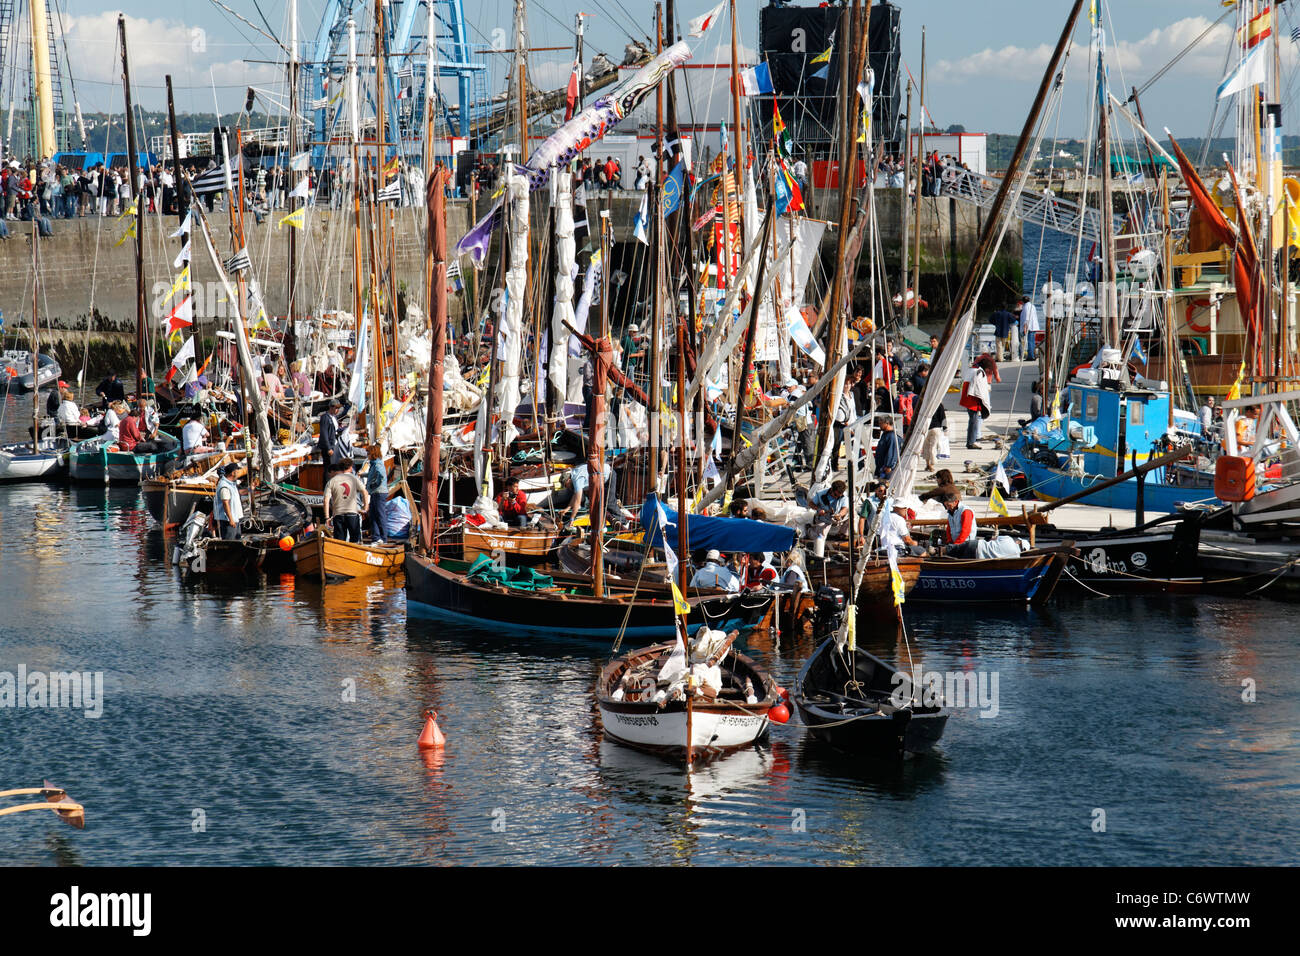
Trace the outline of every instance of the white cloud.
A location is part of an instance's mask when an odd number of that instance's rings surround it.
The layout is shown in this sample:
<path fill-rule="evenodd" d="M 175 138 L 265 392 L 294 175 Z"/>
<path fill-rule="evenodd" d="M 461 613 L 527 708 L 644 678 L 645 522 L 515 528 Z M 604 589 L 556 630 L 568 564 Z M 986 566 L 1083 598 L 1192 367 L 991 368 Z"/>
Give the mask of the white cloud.
<path fill-rule="evenodd" d="M 274 59 L 274 47 L 268 42 L 259 47 L 237 42 L 216 41 L 207 29 L 177 20 L 125 17 L 134 100 L 146 109 L 160 109 L 165 102 L 164 76 L 172 73 L 180 110 L 194 108 L 212 110 L 211 85 L 215 82 L 223 110 L 236 109 L 243 103 L 243 87 L 250 85 L 265 87 L 282 82 L 284 69 L 270 63 L 245 63 L 243 59 Z M 120 52 L 117 46 L 117 15 L 114 11 L 90 15 L 64 17 L 65 35 L 72 74 L 84 110 L 122 110 Z M 195 95 L 181 95 L 192 90 Z"/>
<path fill-rule="evenodd" d="M 1113 40 L 1108 44 L 1107 58 L 1113 70 L 1122 71 L 1129 83 L 1144 81 L 1180 53 L 1209 27 L 1212 21 L 1204 17 L 1188 17 L 1152 31 L 1137 41 Z M 1040 78 L 1051 56 L 1053 45 L 1044 43 L 1030 48 L 1009 45 L 999 49 L 987 48 L 959 59 L 940 61 L 936 68 L 939 81 L 961 81 L 971 78 L 993 78 L 1023 80 Z M 1232 38 L 1233 28 L 1226 23 L 1216 25 L 1167 75 L 1171 77 L 1176 75 L 1217 78 L 1221 75 L 1225 46 Z M 1087 56 L 1087 44 L 1077 40 L 1072 52 L 1072 59 Z M 1112 82 L 1118 83 L 1118 76 L 1112 71 Z"/>

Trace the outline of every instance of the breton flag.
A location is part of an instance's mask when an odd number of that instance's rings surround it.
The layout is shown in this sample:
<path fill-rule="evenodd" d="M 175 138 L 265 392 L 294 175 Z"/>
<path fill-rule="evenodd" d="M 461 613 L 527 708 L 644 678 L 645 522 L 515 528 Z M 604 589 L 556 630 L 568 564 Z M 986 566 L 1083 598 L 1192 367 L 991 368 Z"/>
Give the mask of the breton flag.
<path fill-rule="evenodd" d="M 1236 69 L 1224 78 L 1217 91 L 1217 98 L 1220 99 L 1243 90 L 1250 86 L 1262 83 L 1266 79 L 1268 61 L 1266 55 L 1267 46 L 1257 45 L 1248 52 Z"/>
<path fill-rule="evenodd" d="M 413 84 L 408 84 L 398 89 L 397 98 L 399 101 L 407 99 L 413 98 Z"/>
<path fill-rule="evenodd" d="M 689 20 L 689 36 L 700 38 L 720 17 L 724 4 L 720 2 L 713 10 L 701 16 Z"/>
<path fill-rule="evenodd" d="M 191 243 L 188 239 L 182 247 L 173 263 L 173 268 L 182 268 L 191 260 Z"/>
<path fill-rule="evenodd" d="M 227 188 L 227 182 L 230 176 L 229 163 L 224 163 L 221 165 L 212 167 L 192 180 L 191 185 L 194 192 L 199 194 L 221 192 Z"/>
<path fill-rule="evenodd" d="M 169 238 L 176 238 L 189 235 L 191 230 L 191 219 L 192 213 L 188 212 L 178 228 L 173 233 L 169 234 Z"/>
<path fill-rule="evenodd" d="M 165 377 L 165 381 L 170 382 L 174 376 L 187 362 L 195 359 L 195 355 L 194 336 L 189 336 L 173 358 L 172 363 Z"/>
<path fill-rule="evenodd" d="M 168 335 L 174 335 L 182 329 L 193 325 L 193 299 L 191 295 L 187 295 L 184 299 L 173 308 L 166 318 Z"/>
<path fill-rule="evenodd" d="M 310 152 L 306 151 L 294 155 L 290 158 L 289 167 L 291 171 L 306 171 L 310 166 Z"/>
<path fill-rule="evenodd" d="M 747 68 L 739 72 L 740 89 L 741 95 L 752 96 L 773 93 L 774 89 L 770 74 L 768 63 L 764 62 L 752 67 Z"/>
<path fill-rule="evenodd" d="M 277 224 L 277 229 L 287 225 L 302 230 L 304 227 L 304 220 L 306 207 L 301 207 L 296 210 L 281 218 Z"/>
<path fill-rule="evenodd" d="M 223 263 L 226 273 L 236 273 L 251 269 L 251 261 L 246 246 L 239 250 L 227 260 Z"/>
<path fill-rule="evenodd" d="M 304 177 L 287 196 L 291 200 L 297 198 L 308 199 L 310 191 L 310 181 L 309 177 Z"/>
<path fill-rule="evenodd" d="M 395 180 L 394 182 L 379 190 L 376 197 L 377 201 L 382 202 L 400 202 L 401 198 L 401 180 Z"/>
<path fill-rule="evenodd" d="M 1293 28 L 1290 35 L 1293 42 L 1300 44 L 1300 26 Z"/>

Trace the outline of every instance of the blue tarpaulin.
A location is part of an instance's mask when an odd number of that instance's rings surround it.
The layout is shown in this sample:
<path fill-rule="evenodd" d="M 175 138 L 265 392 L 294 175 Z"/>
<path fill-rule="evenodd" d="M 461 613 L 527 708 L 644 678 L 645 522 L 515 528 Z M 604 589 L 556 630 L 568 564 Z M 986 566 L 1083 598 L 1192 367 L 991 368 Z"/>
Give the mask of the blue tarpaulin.
<path fill-rule="evenodd" d="M 690 515 L 688 523 L 688 542 L 691 552 L 715 549 L 724 552 L 785 552 L 793 547 L 796 533 L 794 528 L 743 518 L 736 518 Z M 650 534 L 653 545 L 660 548 L 663 544 L 657 509 L 657 497 L 652 494 L 647 499 L 640 514 L 641 526 Z M 667 535 L 669 546 L 678 551 L 677 528 L 677 512 L 664 506 L 667 523 Z"/>

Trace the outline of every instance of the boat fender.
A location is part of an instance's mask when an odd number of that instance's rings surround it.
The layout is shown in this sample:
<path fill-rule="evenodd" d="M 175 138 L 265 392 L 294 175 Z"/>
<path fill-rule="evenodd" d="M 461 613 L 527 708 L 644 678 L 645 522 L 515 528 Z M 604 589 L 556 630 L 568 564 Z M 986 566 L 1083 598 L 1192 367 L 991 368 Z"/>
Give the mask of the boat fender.
<path fill-rule="evenodd" d="M 783 703 L 779 703 L 768 711 L 768 718 L 772 721 L 780 724 L 784 724 L 788 722 L 790 716 L 790 712 L 787 706 Z"/>
<path fill-rule="evenodd" d="M 436 721 L 437 712 L 429 708 L 425 713 L 426 721 L 417 743 L 418 749 L 422 750 L 439 749 L 445 746 L 445 738 Z"/>

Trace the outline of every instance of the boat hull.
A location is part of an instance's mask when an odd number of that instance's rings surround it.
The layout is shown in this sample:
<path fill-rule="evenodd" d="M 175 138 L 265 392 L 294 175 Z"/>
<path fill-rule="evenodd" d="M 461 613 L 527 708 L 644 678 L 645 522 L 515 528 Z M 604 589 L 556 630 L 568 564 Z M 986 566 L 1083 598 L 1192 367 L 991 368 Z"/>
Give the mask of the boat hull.
<path fill-rule="evenodd" d="M 1019 557 L 988 559 L 963 559 L 939 557 L 923 559 L 917 586 L 908 597 L 908 601 L 924 603 L 1043 603 L 1051 596 L 1063 572 L 1068 555 L 1066 547 L 1048 552 L 1028 552 Z"/>
<path fill-rule="evenodd" d="M 75 481 L 101 483 L 123 483 L 138 484 L 142 479 L 158 475 L 163 465 L 177 457 L 179 447 L 160 453 L 144 455 L 121 451 L 109 451 L 110 444 L 100 438 L 73 445 L 68 454 L 69 476 Z"/>
<path fill-rule="evenodd" d="M 379 545 L 350 542 L 316 533 L 298 541 L 293 550 L 295 573 L 299 575 L 317 576 L 324 582 L 330 579 L 371 579 L 396 576 L 402 573 L 406 548 L 402 545 Z"/>
<path fill-rule="evenodd" d="M 508 562 L 533 565 L 544 563 L 554 556 L 560 534 L 554 531 L 526 529 L 513 529 L 501 531 L 489 531 L 466 525 L 463 531 L 462 545 L 464 558 L 471 561 L 481 555 L 494 557 L 499 553 L 504 554 Z"/>
<path fill-rule="evenodd" d="M 0 482 L 41 481 L 61 477 L 66 467 L 68 443 L 61 439 L 45 439 L 40 442 L 37 449 L 33 449 L 31 442 L 9 445 L 0 447 Z"/>
<path fill-rule="evenodd" d="M 616 596 L 599 600 L 587 594 L 521 591 L 468 580 L 459 567 L 445 566 L 422 555 L 407 552 L 404 567 L 408 607 L 420 614 L 420 607 L 472 621 L 480 625 L 503 625 L 513 630 L 537 633 L 556 633 L 591 638 L 607 638 L 619 635 L 665 639 L 675 636 L 672 598 Z M 723 630 L 751 628 L 761 620 L 772 598 L 762 600 L 742 595 L 728 595 L 724 597 L 688 598 L 692 611 L 688 618 L 688 628 L 692 631 L 707 623 L 711 627 Z"/>
<path fill-rule="evenodd" d="M 860 649 L 853 651 L 852 675 L 849 668 L 849 650 L 836 651 L 833 638 L 818 646 L 805 664 L 795 682 L 793 699 L 802 721 L 814 738 L 835 749 L 854 755 L 886 759 L 925 754 L 941 740 L 949 714 L 943 706 L 916 703 L 908 707 L 895 707 L 889 697 L 907 680 L 905 674 Z M 861 701 L 845 701 L 839 692 L 853 679 L 864 688 Z"/>

